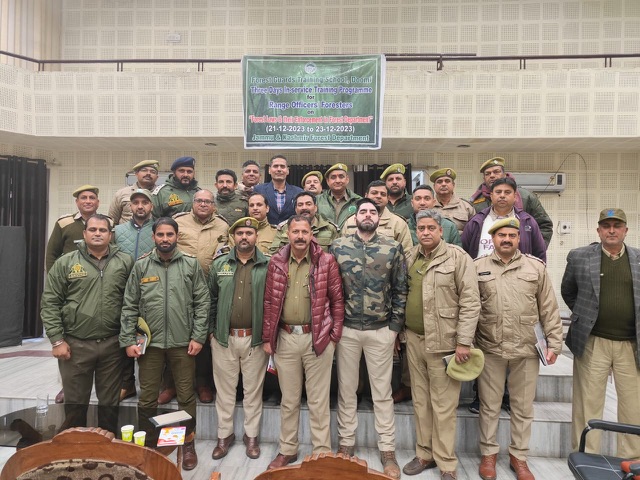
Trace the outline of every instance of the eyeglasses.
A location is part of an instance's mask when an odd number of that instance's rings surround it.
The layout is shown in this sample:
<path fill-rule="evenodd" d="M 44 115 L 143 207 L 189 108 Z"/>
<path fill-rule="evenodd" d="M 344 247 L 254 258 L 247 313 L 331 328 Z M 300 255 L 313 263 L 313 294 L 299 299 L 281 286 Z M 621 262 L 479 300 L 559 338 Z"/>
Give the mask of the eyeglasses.
<path fill-rule="evenodd" d="M 194 203 L 199 204 L 211 205 L 214 204 L 214 201 L 206 199 L 196 199 L 195 198 Z"/>

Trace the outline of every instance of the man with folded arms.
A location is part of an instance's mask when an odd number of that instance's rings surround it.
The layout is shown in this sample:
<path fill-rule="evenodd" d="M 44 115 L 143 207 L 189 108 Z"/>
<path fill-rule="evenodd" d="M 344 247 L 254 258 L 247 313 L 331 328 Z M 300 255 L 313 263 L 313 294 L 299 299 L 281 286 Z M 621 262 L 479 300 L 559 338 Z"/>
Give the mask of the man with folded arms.
<path fill-rule="evenodd" d="M 439 467 L 442 480 L 455 480 L 458 461 L 455 452 L 457 408 L 462 383 L 448 376 L 442 357 L 455 352 L 455 361 L 460 364 L 468 362 L 480 311 L 480 301 L 475 270 L 472 259 L 458 246 L 450 245 L 443 241 L 442 216 L 435 210 L 423 210 L 416 215 L 418 244 L 407 253 L 408 283 L 409 287 L 405 315 L 408 360 L 411 380 L 416 429 L 416 457 L 402 469 L 406 475 L 416 475 L 428 468 Z"/>
<path fill-rule="evenodd" d="M 229 229 L 235 245 L 230 252 L 217 257 L 211 267 L 209 277 L 211 296 L 210 329 L 212 333 L 211 346 L 213 357 L 213 375 L 217 390 L 216 408 L 218 423 L 218 442 L 212 453 L 212 459 L 224 458 L 235 440 L 233 421 L 237 384 L 241 373 L 243 379 L 244 441 L 247 456 L 255 460 L 260 454 L 258 436 L 262 412 L 262 393 L 268 357 L 262 347 L 262 330 L 264 291 L 268 258 L 256 248 L 258 221 L 250 217 L 244 217 L 236 221 Z"/>
<path fill-rule="evenodd" d="M 279 452 L 267 469 L 282 467 L 297 460 L 299 419 L 303 379 L 305 383 L 309 413 L 311 438 L 314 454 L 331 452 L 329 399 L 331 371 L 335 346 L 341 338 L 344 315 L 344 300 L 339 268 L 333 256 L 323 251 L 313 238 L 310 218 L 296 214 L 288 220 L 288 237 L 290 243 L 282 248 L 271 258 L 268 267 L 264 300 L 263 347 L 268 356 L 273 354 L 282 393 Z"/>
<path fill-rule="evenodd" d="M 497 441 L 497 432 L 506 376 L 509 369 L 507 384 L 510 393 L 511 411 L 510 425 L 511 441 L 509 447 L 510 467 L 516 474 L 517 480 L 535 480 L 526 463 L 533 418 L 533 406 L 540 363 L 535 345 L 537 340 L 535 329 L 538 322 L 549 346 L 545 356 L 547 363 L 552 365 L 561 352 L 563 331 L 555 294 L 543 261 L 531 255 L 521 253 L 518 248 L 520 239 L 520 223 L 517 218 L 509 217 L 496 221 L 489 230 L 495 248 L 492 254 L 475 259 L 480 294 L 481 308 L 475 343 L 485 354 L 485 366 L 478 379 L 478 392 L 480 401 L 479 420 L 481 461 L 478 472 L 483 480 L 495 480 L 497 455 L 500 447 Z"/>

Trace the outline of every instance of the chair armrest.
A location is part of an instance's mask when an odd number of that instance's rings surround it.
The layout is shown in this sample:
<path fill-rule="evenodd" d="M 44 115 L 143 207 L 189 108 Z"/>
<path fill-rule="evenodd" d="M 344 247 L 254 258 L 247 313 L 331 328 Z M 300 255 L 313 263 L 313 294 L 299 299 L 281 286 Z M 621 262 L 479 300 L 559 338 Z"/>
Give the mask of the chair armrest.
<path fill-rule="evenodd" d="M 579 448 L 580 453 L 585 451 L 586 441 L 586 435 L 592 430 L 598 430 L 609 431 L 617 433 L 640 435 L 640 426 L 636 425 L 626 424 L 602 420 L 596 419 L 592 419 L 587 422 L 588 426 L 582 431 Z"/>

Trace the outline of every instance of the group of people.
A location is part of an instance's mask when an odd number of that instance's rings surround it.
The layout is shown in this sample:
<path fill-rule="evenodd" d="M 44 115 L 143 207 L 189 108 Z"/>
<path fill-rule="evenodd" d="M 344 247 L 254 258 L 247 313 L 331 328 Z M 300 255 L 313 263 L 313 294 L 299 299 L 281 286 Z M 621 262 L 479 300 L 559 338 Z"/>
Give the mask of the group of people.
<path fill-rule="evenodd" d="M 399 479 L 401 472 L 395 456 L 394 402 L 413 397 L 416 432 L 416 457 L 401 469 L 407 476 L 438 467 L 444 480 L 456 479 L 455 426 L 461 382 L 447 374 L 443 358 L 451 354 L 458 365 L 471 364 L 481 350 L 485 364 L 477 379 L 481 461 L 478 474 L 485 480 L 496 480 L 498 420 L 506 392 L 509 396 L 511 419 L 510 465 L 520 480 L 534 479 L 526 463 L 540 361 L 535 346 L 537 328 L 549 344 L 544 361 L 552 365 L 562 350 L 562 326 L 555 294 L 544 262 L 554 226 L 536 196 L 518 186 L 499 156 L 481 165 L 484 181 L 468 202 L 455 194 L 456 171 L 440 168 L 429 177 L 434 186 L 420 185 L 407 193 L 404 165 L 393 164 L 368 186 L 363 199 L 349 189 L 349 168 L 343 162 L 305 175 L 300 188 L 287 182 L 289 168 L 285 156 L 275 155 L 269 165 L 270 182 L 261 183 L 258 162 L 245 161 L 240 182 L 233 170 L 221 169 L 215 175 L 216 194 L 197 185 L 193 157 L 178 157 L 165 184 L 157 185 L 159 164 L 151 159 L 133 166 L 138 182 L 117 192 L 106 216 L 98 214 L 98 188 L 85 184 L 73 193 L 79 213 L 58 219 L 46 249 L 48 277 L 41 305 L 43 323 L 60 366 L 65 404 L 88 404 L 94 379 L 99 405 L 107 407 L 135 394 L 134 359 L 138 361 L 140 392 L 137 400 L 142 424 L 161 404 L 177 396 L 179 407 L 190 414 L 182 466 L 191 470 L 198 464 L 195 449 L 196 395 L 204 402 L 212 402 L 215 382 L 218 440 L 211 457 L 224 458 L 235 441 L 233 418 L 239 376 L 243 380 L 244 444 L 248 458 L 258 458 L 265 370 L 276 370 L 281 391 L 279 452 L 268 468 L 281 467 L 297 460 L 300 405 L 305 388 L 314 454 L 331 451 L 329 391 L 334 358 L 338 375 L 338 453 L 349 456 L 355 453 L 360 362 L 363 355 L 371 388 L 380 457 L 385 473 Z M 602 417 L 607 375 L 613 370 L 619 395 L 619 420 L 640 424 L 637 339 L 640 315 L 640 250 L 625 245 L 626 214 L 616 208 L 601 211 L 597 230 L 602 242 L 571 251 L 561 288 L 562 297 L 573 312 L 567 342 L 574 355 L 573 448 L 588 419 Z M 391 391 L 394 354 L 405 348 L 400 390 Z M 633 458 L 640 456 L 636 441 L 621 435 L 618 453 Z M 148 344 L 141 344 L 137 332 L 142 320 L 150 333 Z M 151 426 L 147 444 L 155 445 Z"/>

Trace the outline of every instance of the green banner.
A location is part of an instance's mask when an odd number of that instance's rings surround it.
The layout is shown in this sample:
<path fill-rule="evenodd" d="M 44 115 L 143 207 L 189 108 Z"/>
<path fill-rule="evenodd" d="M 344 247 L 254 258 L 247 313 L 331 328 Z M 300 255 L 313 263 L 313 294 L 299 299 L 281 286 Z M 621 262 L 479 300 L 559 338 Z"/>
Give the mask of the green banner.
<path fill-rule="evenodd" d="M 379 149 L 381 145 L 382 113 L 385 71 L 385 59 L 383 55 L 331 56 L 244 56 L 242 61 L 243 83 L 244 134 L 245 148 L 272 148 L 276 149 L 297 148 L 365 149 Z"/>

